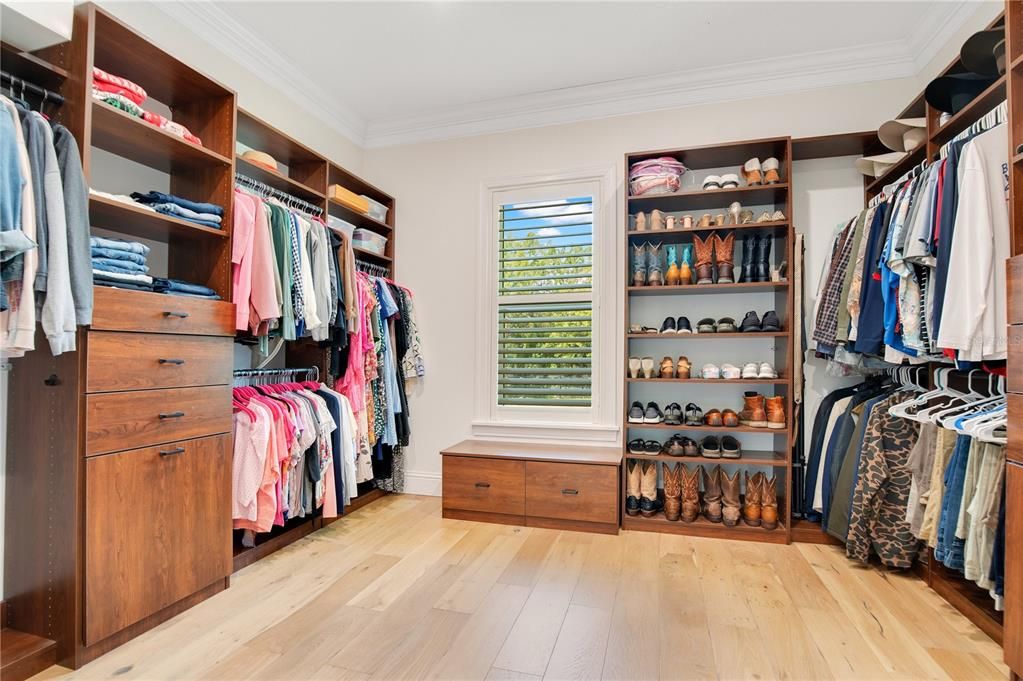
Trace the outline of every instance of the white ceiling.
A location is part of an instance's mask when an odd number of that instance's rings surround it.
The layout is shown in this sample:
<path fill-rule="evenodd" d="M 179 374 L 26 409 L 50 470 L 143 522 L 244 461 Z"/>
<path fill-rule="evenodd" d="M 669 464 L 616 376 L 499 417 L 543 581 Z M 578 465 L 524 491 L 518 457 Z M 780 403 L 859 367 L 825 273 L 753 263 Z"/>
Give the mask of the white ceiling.
<path fill-rule="evenodd" d="M 356 142 L 372 146 L 430 140 L 726 100 L 821 86 L 915 75 L 978 6 L 961 0 L 942 2 L 451 2 L 166 2 L 160 6 L 235 59 L 285 89 Z"/>

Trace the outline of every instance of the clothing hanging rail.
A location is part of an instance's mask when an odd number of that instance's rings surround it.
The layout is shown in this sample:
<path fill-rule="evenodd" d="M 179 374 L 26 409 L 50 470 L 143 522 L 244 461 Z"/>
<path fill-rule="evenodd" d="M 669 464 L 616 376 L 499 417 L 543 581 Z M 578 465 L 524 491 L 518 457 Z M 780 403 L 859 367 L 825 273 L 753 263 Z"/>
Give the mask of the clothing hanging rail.
<path fill-rule="evenodd" d="M 265 197 L 275 198 L 281 201 L 290 207 L 297 209 L 317 217 L 322 217 L 323 213 L 323 209 L 287 193 L 277 189 L 255 179 L 240 173 L 235 173 L 235 178 L 236 182 L 246 188 L 261 194 Z"/>
<path fill-rule="evenodd" d="M 377 264 L 364 261 L 357 258 L 356 259 L 355 263 L 358 270 L 374 276 L 385 278 L 391 273 L 388 268 Z"/>
<path fill-rule="evenodd" d="M 1008 113 L 1007 102 L 1003 101 L 998 105 L 943 145 L 939 150 L 939 156 L 943 159 L 947 157 L 948 150 L 952 144 L 998 126 L 1008 120 Z"/>
<path fill-rule="evenodd" d="M 23 93 L 28 92 L 37 95 L 42 96 L 44 103 L 52 102 L 56 105 L 62 105 L 65 98 L 61 95 L 44 88 L 24 79 L 18 77 L 4 70 L 0 70 L 0 81 L 8 83 L 12 92 L 17 89 Z"/>
<path fill-rule="evenodd" d="M 254 385 L 278 382 L 282 382 L 282 379 L 293 378 L 305 373 L 305 380 L 319 381 L 319 366 L 310 366 L 312 367 L 236 370 L 232 373 L 236 384 L 240 380 L 244 381 L 248 380 L 248 385 Z"/>

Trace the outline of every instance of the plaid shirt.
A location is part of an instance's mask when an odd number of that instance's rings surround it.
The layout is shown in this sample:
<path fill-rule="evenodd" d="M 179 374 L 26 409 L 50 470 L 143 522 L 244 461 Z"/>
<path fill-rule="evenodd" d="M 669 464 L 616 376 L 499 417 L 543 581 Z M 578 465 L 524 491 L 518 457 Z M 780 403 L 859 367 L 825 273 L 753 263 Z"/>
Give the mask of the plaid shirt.
<path fill-rule="evenodd" d="M 841 295 L 845 277 L 849 265 L 855 225 L 858 219 L 852 219 L 836 238 L 827 278 L 820 292 L 820 303 L 818 307 L 813 336 L 815 342 L 832 346 L 836 345 L 838 308 L 841 304 Z"/>

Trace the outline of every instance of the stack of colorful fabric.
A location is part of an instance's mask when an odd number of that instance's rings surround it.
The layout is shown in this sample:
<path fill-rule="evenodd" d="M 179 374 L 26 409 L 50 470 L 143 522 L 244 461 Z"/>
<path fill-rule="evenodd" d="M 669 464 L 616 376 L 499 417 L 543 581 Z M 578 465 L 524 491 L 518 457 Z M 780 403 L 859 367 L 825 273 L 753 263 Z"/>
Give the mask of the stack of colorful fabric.
<path fill-rule="evenodd" d="M 156 191 L 151 191 L 145 194 L 135 192 L 130 195 L 135 201 L 149 207 L 161 213 L 216 229 L 222 228 L 223 207 L 215 204 L 191 201 L 177 196 Z"/>
<path fill-rule="evenodd" d="M 90 241 L 92 260 L 93 284 L 134 290 L 153 291 L 153 278 L 148 275 L 147 257 L 150 251 L 149 247 L 141 243 L 100 237 L 91 237 Z"/>
<path fill-rule="evenodd" d="M 687 170 L 685 166 L 675 158 L 665 156 L 636 162 L 630 167 L 629 176 L 630 195 L 635 196 L 670 193 L 679 191 L 682 176 Z"/>
<path fill-rule="evenodd" d="M 134 116 L 140 117 L 148 123 L 198 146 L 202 146 L 201 140 L 181 124 L 172 121 L 159 114 L 146 111 L 142 106 L 148 95 L 142 87 L 129 80 L 106 72 L 101 69 L 93 67 L 92 97 Z"/>

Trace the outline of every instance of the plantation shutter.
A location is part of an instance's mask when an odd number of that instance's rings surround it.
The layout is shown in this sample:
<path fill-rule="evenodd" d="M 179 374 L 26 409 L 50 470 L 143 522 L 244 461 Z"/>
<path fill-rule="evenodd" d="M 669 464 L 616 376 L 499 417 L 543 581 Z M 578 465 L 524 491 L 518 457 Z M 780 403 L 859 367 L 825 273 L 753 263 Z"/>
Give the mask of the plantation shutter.
<path fill-rule="evenodd" d="M 498 361 L 497 403 L 502 406 L 589 407 L 592 403 L 592 322 L 593 206 L 591 196 L 545 202 L 507 204 L 500 207 L 498 245 Z"/>

